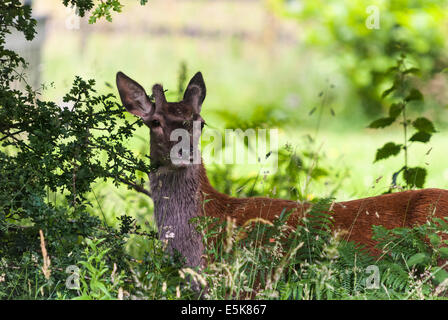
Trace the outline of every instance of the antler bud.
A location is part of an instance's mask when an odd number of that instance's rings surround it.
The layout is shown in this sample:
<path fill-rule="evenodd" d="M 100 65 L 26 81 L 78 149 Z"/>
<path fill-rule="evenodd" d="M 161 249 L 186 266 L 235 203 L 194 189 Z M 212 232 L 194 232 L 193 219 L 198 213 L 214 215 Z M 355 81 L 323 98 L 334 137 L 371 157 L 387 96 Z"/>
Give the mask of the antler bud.
<path fill-rule="evenodd" d="M 154 96 L 156 107 L 156 109 L 158 109 L 162 108 L 163 104 L 166 103 L 166 98 L 165 98 L 163 86 L 159 84 L 155 84 L 152 88 L 153 98 Z"/>

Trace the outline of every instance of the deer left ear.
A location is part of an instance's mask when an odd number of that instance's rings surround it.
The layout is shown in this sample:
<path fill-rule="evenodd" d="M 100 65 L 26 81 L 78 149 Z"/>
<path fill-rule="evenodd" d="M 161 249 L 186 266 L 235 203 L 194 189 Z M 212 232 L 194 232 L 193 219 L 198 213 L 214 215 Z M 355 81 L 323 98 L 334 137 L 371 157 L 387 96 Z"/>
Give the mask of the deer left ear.
<path fill-rule="evenodd" d="M 152 113 L 154 108 L 145 91 L 142 86 L 121 72 L 118 72 L 116 76 L 116 81 L 121 100 L 125 108 L 131 113 L 142 118 L 146 117 Z"/>
<path fill-rule="evenodd" d="M 203 77 L 201 72 L 197 72 L 190 81 L 184 94 L 183 100 L 190 102 L 196 107 L 198 112 L 201 112 L 201 107 L 206 95 L 206 88 Z"/>

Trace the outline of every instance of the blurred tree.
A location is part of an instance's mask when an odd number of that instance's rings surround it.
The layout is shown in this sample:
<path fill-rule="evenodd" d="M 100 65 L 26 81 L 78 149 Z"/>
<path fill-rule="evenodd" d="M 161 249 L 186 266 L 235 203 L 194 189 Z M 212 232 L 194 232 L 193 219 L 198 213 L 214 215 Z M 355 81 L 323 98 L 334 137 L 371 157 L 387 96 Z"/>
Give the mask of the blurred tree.
<path fill-rule="evenodd" d="M 391 0 L 375 1 L 353 0 L 348 1 L 332 0 L 316 0 L 312 1 L 292 0 L 267 0 L 270 7 L 281 16 L 297 19 L 303 25 L 305 43 L 318 48 L 324 48 L 335 60 L 335 64 L 340 67 L 351 87 L 349 89 L 359 101 L 367 115 L 376 115 L 382 110 L 381 92 L 388 86 L 391 81 L 385 71 L 390 67 L 401 53 L 406 53 L 408 57 L 414 57 L 415 63 L 421 70 L 423 79 L 428 79 L 445 67 L 447 62 L 445 42 L 447 26 L 447 0 Z"/>

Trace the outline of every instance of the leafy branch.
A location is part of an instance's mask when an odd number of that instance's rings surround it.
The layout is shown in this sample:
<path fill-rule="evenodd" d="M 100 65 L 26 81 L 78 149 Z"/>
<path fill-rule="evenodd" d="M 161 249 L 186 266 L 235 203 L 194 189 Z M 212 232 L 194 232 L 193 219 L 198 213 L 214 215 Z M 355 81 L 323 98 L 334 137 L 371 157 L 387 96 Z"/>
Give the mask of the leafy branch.
<path fill-rule="evenodd" d="M 115 12 L 120 13 L 123 7 L 123 6 L 119 0 L 100 0 L 98 4 L 95 7 L 95 0 L 63 0 L 63 3 L 66 7 L 70 5 L 73 7 L 76 7 L 76 11 L 79 16 L 84 17 L 87 12 L 91 12 L 91 15 L 89 19 L 90 24 L 96 23 L 100 19 L 104 17 L 107 21 L 112 22 L 112 11 Z M 139 0 L 140 5 L 145 5 L 149 0 Z"/>
<path fill-rule="evenodd" d="M 422 188 L 425 182 L 427 174 L 427 169 L 420 167 L 409 167 L 408 163 L 409 155 L 409 148 L 413 142 L 428 143 L 433 135 L 436 131 L 434 124 L 430 120 L 425 117 L 419 117 L 413 120 L 408 117 L 408 109 L 411 103 L 415 101 L 422 101 L 424 98 L 421 92 L 412 86 L 410 76 L 419 74 L 419 69 L 414 67 L 407 68 L 405 61 L 406 56 L 402 53 L 397 60 L 397 65 L 391 68 L 386 72 L 393 74 L 394 78 L 393 85 L 382 93 L 383 98 L 393 95 L 396 101 L 390 105 L 388 116 L 377 119 L 370 123 L 369 128 L 378 129 L 386 128 L 397 122 L 402 126 L 403 132 L 403 143 L 388 142 L 377 150 L 374 162 L 386 159 L 404 153 L 404 163 L 402 167 L 392 175 L 392 187 L 397 186 L 397 178 L 401 173 L 407 188 L 417 187 Z M 415 130 L 409 139 L 411 127 Z"/>

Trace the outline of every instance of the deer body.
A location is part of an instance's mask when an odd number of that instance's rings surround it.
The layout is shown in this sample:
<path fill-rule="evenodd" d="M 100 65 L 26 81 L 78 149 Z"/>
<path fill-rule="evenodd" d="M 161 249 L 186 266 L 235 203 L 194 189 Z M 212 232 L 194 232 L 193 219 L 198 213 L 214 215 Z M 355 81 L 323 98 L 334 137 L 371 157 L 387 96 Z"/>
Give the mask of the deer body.
<path fill-rule="evenodd" d="M 163 183 L 158 182 L 157 174 L 151 175 L 151 182 L 156 218 L 161 235 L 161 239 L 167 239 L 172 247 L 179 251 L 187 260 L 188 266 L 197 266 L 201 264 L 204 246 L 202 240 L 188 220 L 194 217 L 201 216 L 211 216 L 224 221 L 228 218 L 234 219 L 236 225 L 240 226 L 251 219 L 261 218 L 270 221 L 277 219 L 283 211 L 293 210 L 287 223 L 294 228 L 312 204 L 287 200 L 258 197 L 248 198 L 234 198 L 219 192 L 212 187 L 208 180 L 204 166 L 200 166 L 181 175 L 173 173 L 170 181 L 164 174 Z M 372 254 L 376 254 L 375 243 L 372 239 L 372 225 L 382 225 L 390 229 L 398 227 L 410 227 L 425 223 L 429 217 L 448 217 L 448 191 L 441 189 L 424 189 L 422 190 L 413 190 L 342 202 L 334 203 L 331 213 L 334 223 L 334 228 L 346 231 L 345 240 L 363 244 Z M 167 232 L 171 236 L 174 232 L 174 238 L 166 237 Z M 159 186 L 167 183 L 166 188 Z M 168 181 L 176 183 L 171 185 Z"/>
<path fill-rule="evenodd" d="M 167 241 L 169 252 L 178 251 L 186 260 L 186 265 L 192 267 L 204 265 L 204 245 L 201 237 L 189 220 L 199 216 L 210 216 L 225 220 L 232 217 L 238 226 L 254 218 L 260 218 L 270 221 L 277 219 L 283 211 L 293 211 L 287 222 L 292 228 L 296 226 L 306 214 L 311 205 L 288 200 L 257 197 L 249 198 L 234 198 L 219 192 L 212 187 L 208 180 L 205 168 L 202 163 L 191 163 L 195 149 L 188 150 L 188 156 L 185 151 L 172 153 L 173 143 L 170 138 L 172 132 L 180 128 L 190 133 L 194 148 L 199 140 L 193 136 L 193 121 L 203 123 L 200 113 L 206 90 L 202 76 L 199 72 L 192 78 L 187 88 L 182 101 L 177 103 L 168 103 L 165 98 L 161 84 L 153 86 L 153 95 L 155 102 L 150 101 L 143 88 L 137 83 L 123 74 L 117 73 L 117 84 L 123 104 L 129 112 L 140 117 L 150 127 L 151 141 L 150 148 L 151 160 L 157 164 L 159 168 L 149 174 L 152 198 L 154 202 L 154 211 L 160 239 Z M 347 231 L 343 239 L 364 244 L 372 254 L 377 253 L 374 247 L 375 243 L 372 239 L 372 225 L 382 225 L 387 228 L 408 227 L 425 223 L 429 217 L 448 217 L 448 191 L 439 189 L 413 190 L 332 204 L 333 228 Z M 183 158 L 178 162 L 173 161 L 173 157 Z"/>

